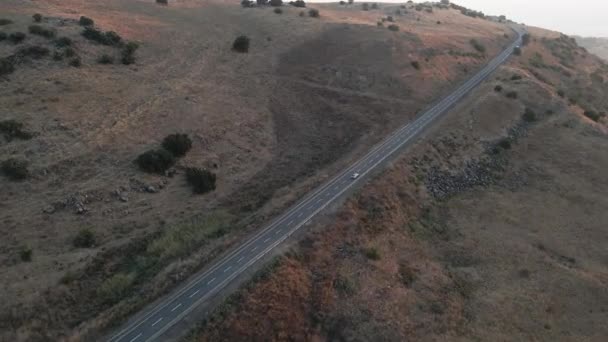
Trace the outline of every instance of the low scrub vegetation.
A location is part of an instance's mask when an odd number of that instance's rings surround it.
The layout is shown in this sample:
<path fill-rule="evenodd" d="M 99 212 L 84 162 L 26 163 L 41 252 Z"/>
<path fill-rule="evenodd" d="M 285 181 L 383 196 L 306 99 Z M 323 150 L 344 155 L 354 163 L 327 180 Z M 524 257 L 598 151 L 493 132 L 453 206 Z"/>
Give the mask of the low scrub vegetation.
<path fill-rule="evenodd" d="M 387 28 L 391 31 L 397 32 L 398 30 L 399 32 L 399 26 L 394 24 L 389 24 Z"/>
<path fill-rule="evenodd" d="M 537 120 L 536 114 L 532 109 L 527 107 L 524 112 L 524 113 L 522 117 L 524 121 L 529 122 L 533 122 Z"/>
<path fill-rule="evenodd" d="M 184 156 L 192 147 L 192 141 L 187 134 L 175 133 L 177 134 L 172 134 L 165 137 L 162 143 L 163 148 L 172 153 L 174 156 L 179 157 Z"/>
<path fill-rule="evenodd" d="M 28 46 L 23 48 L 22 48 L 17 51 L 17 56 L 22 57 L 20 58 L 27 57 L 35 59 L 39 59 L 44 57 L 50 54 L 50 50 L 48 48 L 40 46 Z"/>
<path fill-rule="evenodd" d="M 94 20 L 90 18 L 85 16 L 81 16 L 79 20 L 79 25 L 84 26 L 93 26 L 94 24 Z"/>
<path fill-rule="evenodd" d="M 114 62 L 114 58 L 111 56 L 107 54 L 104 54 L 98 58 L 98 63 L 101 64 L 113 64 Z"/>
<path fill-rule="evenodd" d="M 475 39 L 471 39 L 470 42 L 470 43 L 474 48 L 477 51 L 483 54 L 485 54 L 486 50 L 485 46 Z"/>
<path fill-rule="evenodd" d="M 13 158 L 11 158 L 4 161 L 0 164 L 0 169 L 5 176 L 12 180 L 19 181 L 28 178 L 29 174 L 28 168 L 28 164 L 26 161 Z"/>
<path fill-rule="evenodd" d="M 75 57 L 70 60 L 69 65 L 76 68 L 79 68 L 82 64 L 80 57 Z"/>
<path fill-rule="evenodd" d="M 197 168 L 188 168 L 186 171 L 186 178 L 188 182 L 192 187 L 194 193 L 199 194 L 203 194 L 215 190 L 216 186 L 216 175 L 208 170 Z"/>
<path fill-rule="evenodd" d="M 416 70 L 420 70 L 421 67 L 419 62 L 417 61 L 413 61 L 411 62 L 412 68 L 413 66 Z"/>
<path fill-rule="evenodd" d="M 305 8 L 306 6 L 306 4 L 304 0 L 298 0 L 290 2 L 290 4 L 296 7 Z"/>
<path fill-rule="evenodd" d="M 22 32 L 14 32 L 10 34 L 9 33 L 8 40 L 14 44 L 18 44 L 24 41 L 26 37 L 26 34 Z"/>
<path fill-rule="evenodd" d="M 24 125 L 16 120 L 8 119 L 10 120 L 6 120 L 0 121 L 0 133 L 2 133 L 4 137 L 8 142 L 16 138 L 18 139 L 27 140 L 32 138 L 32 134 L 24 130 Z"/>
<path fill-rule="evenodd" d="M 8 57 L 0 58 L 0 76 L 4 76 L 10 74 L 15 71 L 15 65 L 14 58 L 10 56 Z"/>
<path fill-rule="evenodd" d="M 376 248 L 372 247 L 371 248 L 367 248 L 364 250 L 364 254 L 368 259 L 373 260 L 380 260 L 381 257 L 379 252 Z"/>
<path fill-rule="evenodd" d="M 161 174 L 163 173 L 175 164 L 175 159 L 173 155 L 169 152 L 163 149 L 158 149 L 156 150 L 150 150 L 145 152 L 136 158 L 136 163 L 143 171 L 151 173 L 157 173 Z"/>
<path fill-rule="evenodd" d="M 9 25 L 13 23 L 13 21 L 8 19 L 0 18 L 0 26 L 2 26 Z"/>
<path fill-rule="evenodd" d="M 55 40 L 55 46 L 60 48 L 67 47 L 72 45 L 72 41 L 70 38 L 66 37 L 61 37 Z"/>
<path fill-rule="evenodd" d="M 237 37 L 233 43 L 232 49 L 237 52 L 243 53 L 247 53 L 249 51 L 250 39 L 246 36 L 242 35 L 242 36 Z"/>
<path fill-rule="evenodd" d="M 22 262 L 30 262 L 32 259 L 33 252 L 31 248 L 25 246 L 21 247 L 21 248 L 19 252 L 19 256 Z"/>
<path fill-rule="evenodd" d="M 37 35 L 44 37 L 48 39 L 51 39 L 55 37 L 56 33 L 54 30 L 43 27 L 39 25 L 30 25 L 28 28 L 29 33 Z"/>
<path fill-rule="evenodd" d="M 156 3 L 159 4 L 164 5 L 168 5 L 168 0 L 156 0 Z"/>
<path fill-rule="evenodd" d="M 518 97 L 518 93 L 515 91 L 509 91 L 508 93 L 507 91 L 506 97 L 512 99 L 517 99 Z"/>
<path fill-rule="evenodd" d="M 34 21 L 38 23 L 42 21 L 42 17 L 43 18 L 41 14 L 37 13 L 32 16 L 32 17 Z"/>
<path fill-rule="evenodd" d="M 97 290 L 97 296 L 104 302 L 110 304 L 116 303 L 128 295 L 130 291 L 135 280 L 135 275 L 131 274 L 119 273 L 104 281 L 101 285 Z"/>
<path fill-rule="evenodd" d="M 122 39 L 117 33 L 112 31 L 104 32 L 96 29 L 92 27 L 86 26 L 83 32 L 82 31 L 82 36 L 89 40 L 105 45 L 111 46 L 112 45 L 117 45 L 121 43 Z"/>
<path fill-rule="evenodd" d="M 88 229 L 81 229 L 72 240 L 73 246 L 77 248 L 90 248 L 96 245 L 96 240 L 95 235 L 92 230 Z"/>
<path fill-rule="evenodd" d="M 137 43 L 133 42 L 129 42 L 122 48 L 121 55 L 121 62 L 125 65 L 129 65 L 135 63 L 135 53 L 139 46 Z"/>
<path fill-rule="evenodd" d="M 283 13 L 282 9 L 277 7 L 277 8 L 274 9 L 274 13 L 278 14 L 282 14 Z"/>
<path fill-rule="evenodd" d="M 496 92 L 501 92 L 503 89 L 504 88 L 500 85 L 496 85 L 494 89 Z"/>
<path fill-rule="evenodd" d="M 604 115 L 601 114 L 593 110 L 585 110 L 584 113 L 585 116 L 590 119 L 596 122 L 599 122 L 600 120 Z"/>
<path fill-rule="evenodd" d="M 309 9 L 308 13 L 310 17 L 316 18 L 320 17 L 320 13 L 318 9 Z"/>

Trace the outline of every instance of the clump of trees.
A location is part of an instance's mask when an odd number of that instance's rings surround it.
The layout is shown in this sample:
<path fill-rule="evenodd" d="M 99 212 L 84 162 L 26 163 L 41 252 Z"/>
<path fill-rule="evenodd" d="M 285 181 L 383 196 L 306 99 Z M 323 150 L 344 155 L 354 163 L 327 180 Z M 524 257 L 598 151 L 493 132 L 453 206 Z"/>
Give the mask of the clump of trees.
<path fill-rule="evenodd" d="M 29 33 L 37 35 L 50 39 L 55 37 L 56 33 L 54 30 L 45 28 L 39 25 L 31 25 L 28 27 Z"/>
<path fill-rule="evenodd" d="M 186 176 L 187 182 L 193 187 L 193 192 L 197 194 L 203 194 L 215 190 L 216 186 L 216 175 L 208 170 L 199 168 L 186 168 Z"/>
<path fill-rule="evenodd" d="M 179 157 L 184 156 L 192 147 L 192 141 L 187 134 L 174 133 L 176 134 L 171 134 L 165 137 L 162 143 L 162 147 L 173 154 L 174 156 Z"/>
<path fill-rule="evenodd" d="M 162 149 L 153 149 L 145 152 L 138 156 L 136 160 L 137 165 L 145 172 L 162 174 L 163 173 L 175 164 L 176 160 L 172 154 L 166 150 Z"/>

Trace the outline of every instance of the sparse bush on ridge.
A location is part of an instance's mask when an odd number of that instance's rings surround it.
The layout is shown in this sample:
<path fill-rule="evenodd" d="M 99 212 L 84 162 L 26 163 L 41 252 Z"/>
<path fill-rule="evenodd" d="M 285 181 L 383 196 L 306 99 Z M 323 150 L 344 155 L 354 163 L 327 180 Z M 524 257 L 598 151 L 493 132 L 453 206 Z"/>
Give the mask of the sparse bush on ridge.
<path fill-rule="evenodd" d="M 521 56 L 522 52 L 521 48 L 517 47 L 515 47 L 513 53 L 517 56 Z"/>
<path fill-rule="evenodd" d="M 135 275 L 131 274 L 117 273 L 110 278 L 106 279 L 96 291 L 98 297 L 104 302 L 111 304 L 115 303 L 119 301 L 129 294 L 129 290 L 130 291 L 135 280 Z"/>
<path fill-rule="evenodd" d="M 15 59 L 10 57 L 6 57 L 4 58 L 0 58 L 0 76 L 2 76 L 10 74 L 15 71 L 14 60 Z"/>
<path fill-rule="evenodd" d="M 14 32 L 10 34 L 9 33 L 8 40 L 14 44 L 18 44 L 22 42 L 26 38 L 26 34 L 22 32 Z"/>
<path fill-rule="evenodd" d="M 74 49 L 70 47 L 69 47 L 64 50 L 65 57 L 71 58 L 77 55 Z"/>
<path fill-rule="evenodd" d="M 363 3 L 362 6 L 362 10 L 365 11 L 369 11 L 369 4 L 365 3 Z"/>
<path fill-rule="evenodd" d="M 310 17 L 317 18 L 320 16 L 320 13 L 318 9 L 309 9 L 309 12 L 308 13 Z"/>
<path fill-rule="evenodd" d="M 85 16 L 81 16 L 79 20 L 79 25 L 84 26 L 93 26 L 94 24 L 94 20 L 90 18 Z"/>
<path fill-rule="evenodd" d="M 29 172 L 27 168 L 28 163 L 26 161 L 13 158 L 9 158 L 1 163 L 0 168 L 3 174 L 7 177 L 12 180 L 18 181 L 26 179 L 29 175 Z"/>
<path fill-rule="evenodd" d="M 89 248 L 94 246 L 96 242 L 95 236 L 92 230 L 88 229 L 81 229 L 76 235 L 72 241 L 73 245 L 78 248 Z"/>
<path fill-rule="evenodd" d="M 249 0 L 242 0 L 241 2 L 241 6 L 245 8 L 247 8 L 252 7 L 253 3 L 253 1 Z"/>
<path fill-rule="evenodd" d="M 117 33 L 112 31 L 104 32 L 96 29 L 92 27 L 86 26 L 83 32 L 82 31 L 82 36 L 89 40 L 91 40 L 104 45 L 118 45 L 121 43 L 122 39 Z"/>
<path fill-rule="evenodd" d="M 56 33 L 54 30 L 45 28 L 39 25 L 30 25 L 28 28 L 29 33 L 37 35 L 44 37 L 48 39 L 54 38 Z"/>
<path fill-rule="evenodd" d="M 128 42 L 123 48 L 121 53 L 122 57 L 121 58 L 121 62 L 125 65 L 129 65 L 135 63 L 135 53 L 139 46 L 137 43 L 133 42 Z"/>
<path fill-rule="evenodd" d="M 283 1 L 281 0 L 270 0 L 270 5 L 274 7 L 282 6 L 283 5 Z"/>
<path fill-rule="evenodd" d="M 566 97 L 565 96 L 565 94 L 564 90 L 560 89 L 557 92 L 558 96 L 562 98 Z"/>
<path fill-rule="evenodd" d="M 199 194 L 203 194 L 207 192 L 215 190 L 216 186 L 216 175 L 208 170 L 197 168 L 187 168 L 186 171 L 186 178 L 188 182 L 193 188 L 194 193 Z"/>
<path fill-rule="evenodd" d="M 192 141 L 187 134 L 174 133 L 176 134 L 171 134 L 164 138 L 162 143 L 162 147 L 173 154 L 174 156 L 179 157 L 183 156 L 191 149 L 192 145 Z"/>
<path fill-rule="evenodd" d="M 274 13 L 278 14 L 282 14 L 283 13 L 282 9 L 277 7 L 277 8 L 274 9 Z"/>
<path fill-rule="evenodd" d="M 32 16 L 32 17 L 35 23 L 36 22 L 41 22 L 42 20 L 42 15 L 38 13 L 37 13 Z"/>
<path fill-rule="evenodd" d="M 169 152 L 163 149 L 159 149 L 155 150 L 149 150 L 143 153 L 137 157 L 136 162 L 139 167 L 145 172 L 162 174 L 163 173 L 175 164 L 175 159 L 173 155 Z"/>
<path fill-rule="evenodd" d="M 237 37 L 233 43 L 232 49 L 237 52 L 243 53 L 247 53 L 249 49 L 250 41 L 250 39 L 246 36 L 242 35 L 242 36 Z"/>
<path fill-rule="evenodd" d="M 524 46 L 528 45 L 531 40 L 531 35 L 528 33 L 527 33 L 522 36 L 522 45 Z"/>
<path fill-rule="evenodd" d="M 7 39 L 8 37 L 8 35 L 4 32 L 0 31 L 0 41 L 3 41 Z"/>
<path fill-rule="evenodd" d="M 599 122 L 600 120 L 605 114 L 603 115 L 593 110 L 585 110 L 584 113 L 585 116 L 592 120 L 596 122 Z"/>
<path fill-rule="evenodd" d="M 164 5 L 168 5 L 168 0 L 156 0 L 156 3 L 159 4 Z"/>

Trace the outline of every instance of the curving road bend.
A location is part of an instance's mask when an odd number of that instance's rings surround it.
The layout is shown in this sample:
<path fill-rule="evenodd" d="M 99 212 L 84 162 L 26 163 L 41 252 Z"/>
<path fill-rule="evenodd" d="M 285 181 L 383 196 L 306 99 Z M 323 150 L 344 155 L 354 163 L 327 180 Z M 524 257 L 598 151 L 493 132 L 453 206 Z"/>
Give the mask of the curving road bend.
<path fill-rule="evenodd" d="M 416 137 L 433 122 L 484 80 L 511 56 L 515 47 L 520 45 L 523 32 L 517 31 L 518 38 L 474 76 L 464 83 L 452 93 L 444 98 L 413 121 L 397 130 L 376 146 L 363 157 L 339 174 L 306 196 L 277 219 L 241 245 L 216 262 L 212 267 L 196 276 L 185 286 L 177 290 L 140 318 L 126 325 L 107 341 L 111 342 L 146 342 L 159 340 L 167 330 L 177 323 L 201 303 L 216 294 L 249 267 L 285 240 L 308 221 L 356 184 L 364 182 L 367 175 Z M 353 179 L 355 173 L 360 175 Z"/>

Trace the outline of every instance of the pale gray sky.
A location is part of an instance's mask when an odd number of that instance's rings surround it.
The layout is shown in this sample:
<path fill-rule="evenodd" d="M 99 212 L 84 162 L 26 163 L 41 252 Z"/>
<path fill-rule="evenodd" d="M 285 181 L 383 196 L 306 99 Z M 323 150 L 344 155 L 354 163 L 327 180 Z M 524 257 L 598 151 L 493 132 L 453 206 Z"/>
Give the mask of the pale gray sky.
<path fill-rule="evenodd" d="M 454 0 L 453 2 L 485 13 L 498 15 L 503 14 L 515 21 L 531 25 L 559 31 L 571 35 L 593 36 L 608 37 L 608 1 L 604 0 L 490 0 Z M 403 0 L 385 0 L 380 2 L 405 3 Z M 310 2 L 337 2 L 334 0 L 310 0 Z M 375 1 L 354 0 L 360 3 L 367 2 L 371 3 Z"/>

